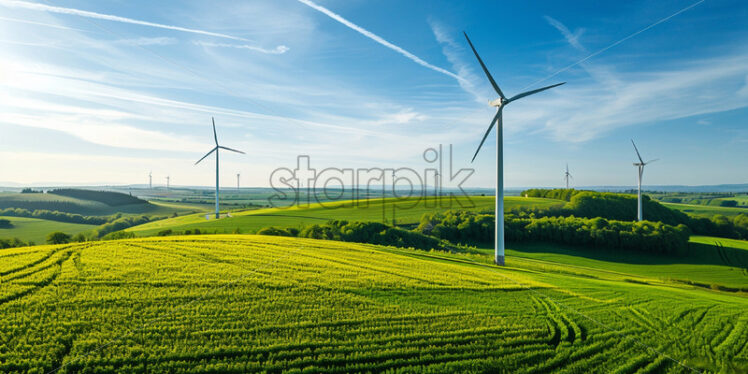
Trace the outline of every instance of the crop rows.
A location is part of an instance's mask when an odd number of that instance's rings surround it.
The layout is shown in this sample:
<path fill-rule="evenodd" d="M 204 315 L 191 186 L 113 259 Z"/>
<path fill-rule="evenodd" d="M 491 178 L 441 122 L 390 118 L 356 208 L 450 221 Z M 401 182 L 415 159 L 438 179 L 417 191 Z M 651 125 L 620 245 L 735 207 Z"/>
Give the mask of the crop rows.
<path fill-rule="evenodd" d="M 207 237 L 145 239 L 16 250 L 2 253 L 0 268 L 0 373 L 45 372 L 154 372 L 159 373 L 238 372 L 521 372 L 536 373 L 554 370 L 569 373 L 602 372 L 682 372 L 687 369 L 652 350 L 658 350 L 710 371 L 729 370 L 746 362 L 746 320 L 739 307 L 707 300 L 695 302 L 691 294 L 640 294 L 639 285 L 583 283 L 576 277 L 564 285 L 561 277 L 518 271 L 498 273 L 491 267 L 430 259 L 414 251 L 408 257 L 370 245 L 259 236 L 215 236 Z"/>

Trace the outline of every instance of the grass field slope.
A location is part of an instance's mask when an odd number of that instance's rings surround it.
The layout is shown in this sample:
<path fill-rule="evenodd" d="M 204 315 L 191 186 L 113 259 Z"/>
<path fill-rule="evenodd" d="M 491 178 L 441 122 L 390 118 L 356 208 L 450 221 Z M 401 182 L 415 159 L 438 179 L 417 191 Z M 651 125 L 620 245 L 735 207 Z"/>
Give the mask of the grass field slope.
<path fill-rule="evenodd" d="M 61 231 L 66 233 L 72 235 L 94 229 L 97 225 L 78 224 L 52 221 L 42 219 L 19 217 L 6 217 L 0 216 L 0 218 L 9 220 L 14 227 L 5 229 L 0 228 L 0 238 L 12 238 L 16 237 L 25 241 L 32 241 L 38 244 L 45 243 L 47 234 L 56 231 Z"/>
<path fill-rule="evenodd" d="M 424 213 L 432 213 L 439 210 L 462 209 L 481 211 L 494 211 L 494 198 L 489 196 L 471 196 L 452 199 L 443 196 L 438 202 L 434 197 L 422 198 L 398 199 L 393 198 L 319 203 L 290 207 L 262 209 L 231 213 L 232 217 L 221 218 L 220 220 L 206 219 L 204 214 L 195 214 L 157 221 L 127 229 L 139 236 L 155 235 L 160 231 L 168 229 L 179 231 L 199 229 L 209 232 L 232 233 L 238 230 L 244 233 L 253 233 L 261 228 L 270 226 L 289 227 L 297 227 L 310 224 L 324 223 L 330 220 L 375 221 L 392 223 L 393 217 L 397 225 L 417 224 Z M 505 210 L 523 206 L 548 207 L 562 205 L 563 201 L 539 198 L 507 197 L 505 201 Z"/>
<path fill-rule="evenodd" d="M 483 263 L 484 257 L 396 249 L 369 245 L 305 239 L 243 235 L 212 235 L 138 239 L 12 249 L 0 252 L 0 373 L 48 372 L 147 372 L 154 373 L 253 372 L 343 373 L 356 372 L 487 372 L 542 373 L 552 371 L 571 373 L 604 372 L 630 373 L 743 372 L 748 369 L 748 299 L 740 294 L 720 292 L 685 285 L 664 286 L 561 273 L 537 271 L 516 263 L 502 269 Z"/>

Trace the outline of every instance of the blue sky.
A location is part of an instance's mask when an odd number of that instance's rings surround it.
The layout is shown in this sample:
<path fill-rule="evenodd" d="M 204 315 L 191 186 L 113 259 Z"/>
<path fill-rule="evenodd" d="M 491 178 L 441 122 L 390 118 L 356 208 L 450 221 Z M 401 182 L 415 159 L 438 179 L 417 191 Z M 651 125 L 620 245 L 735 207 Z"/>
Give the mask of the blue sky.
<path fill-rule="evenodd" d="M 148 171 L 153 171 L 155 184 L 163 184 L 168 174 L 176 185 L 211 185 L 213 163 L 192 164 L 212 147 L 210 116 L 215 116 L 221 143 L 249 154 L 222 156 L 222 178 L 226 186 L 234 185 L 236 172 L 242 174 L 243 185 L 266 186 L 272 169 L 295 166 L 297 154 L 310 155 L 313 168 L 427 167 L 421 156 L 426 148 L 453 143 L 455 167 L 475 167 L 467 186 L 491 187 L 495 176 L 494 142 L 491 136 L 473 165 L 469 161 L 495 111 L 485 103 L 496 97 L 460 32 L 466 30 L 505 94 L 563 81 L 568 84 L 511 104 L 505 111 L 505 180 L 507 186 L 562 186 L 564 165 L 568 162 L 576 185 L 635 185 L 633 137 L 645 158 L 661 158 L 645 171 L 644 185 L 747 183 L 748 179 L 748 6 L 744 1 L 574 2 L 502 2 L 289 0 L 236 2 L 56 1 L 35 2 L 0 0 L 0 183 L 130 184 L 147 182 Z M 575 63 L 631 35 L 631 37 L 580 64 Z M 651 28 L 647 27 L 694 4 L 698 4 Z"/>

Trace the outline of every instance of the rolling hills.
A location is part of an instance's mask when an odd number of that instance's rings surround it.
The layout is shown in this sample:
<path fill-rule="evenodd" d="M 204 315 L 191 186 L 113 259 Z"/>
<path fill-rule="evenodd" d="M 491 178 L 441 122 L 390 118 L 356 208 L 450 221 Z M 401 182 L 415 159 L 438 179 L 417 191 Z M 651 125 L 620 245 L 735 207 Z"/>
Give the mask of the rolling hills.
<path fill-rule="evenodd" d="M 425 252 L 370 245 L 305 239 L 240 235 L 213 235 L 138 239 L 12 249 L 0 252 L 0 337 L 0 372 L 146 372 L 163 373 L 222 372 L 310 372 L 333 373 L 382 371 L 399 372 L 510 372 L 514 373 L 569 372 L 636 372 L 745 371 L 748 367 L 748 298 L 739 293 L 719 292 L 683 284 L 648 284 L 619 268 L 619 272 L 598 271 L 591 274 L 539 270 L 537 266 L 559 267 L 551 261 L 508 258 L 509 267 L 499 268 L 486 264 L 488 256 Z"/>
<path fill-rule="evenodd" d="M 207 219 L 204 214 L 196 214 L 161 220 L 130 228 L 126 230 L 140 236 L 154 235 L 163 230 L 181 231 L 198 229 L 202 231 L 222 233 L 233 233 L 237 231 L 244 233 L 253 233 L 261 228 L 270 226 L 293 227 L 316 223 L 322 223 L 332 220 L 346 220 L 392 222 L 393 218 L 398 225 L 416 224 L 424 213 L 452 209 L 464 209 L 480 211 L 494 211 L 494 198 L 490 196 L 470 196 L 469 198 L 461 197 L 449 202 L 446 197 L 438 207 L 434 197 L 404 199 L 400 200 L 391 198 L 356 201 L 346 201 L 321 203 L 283 208 L 272 208 L 252 210 L 231 213 L 231 217 L 226 217 L 219 220 Z M 507 210 L 521 206 L 531 206 L 544 207 L 562 205 L 563 201 L 539 198 L 505 197 L 505 206 Z"/>

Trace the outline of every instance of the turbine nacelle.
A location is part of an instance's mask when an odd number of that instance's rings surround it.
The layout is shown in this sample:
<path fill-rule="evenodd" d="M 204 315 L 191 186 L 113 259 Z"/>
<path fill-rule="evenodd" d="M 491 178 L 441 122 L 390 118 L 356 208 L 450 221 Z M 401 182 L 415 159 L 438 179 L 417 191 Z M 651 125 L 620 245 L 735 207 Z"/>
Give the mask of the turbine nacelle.
<path fill-rule="evenodd" d="M 491 106 L 499 108 L 500 107 L 508 103 L 508 100 L 507 100 L 503 98 L 497 98 L 497 99 L 490 101 L 487 103 Z"/>

